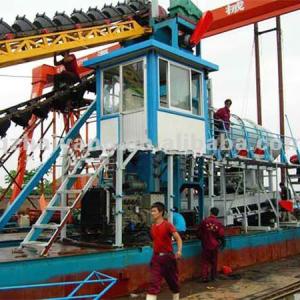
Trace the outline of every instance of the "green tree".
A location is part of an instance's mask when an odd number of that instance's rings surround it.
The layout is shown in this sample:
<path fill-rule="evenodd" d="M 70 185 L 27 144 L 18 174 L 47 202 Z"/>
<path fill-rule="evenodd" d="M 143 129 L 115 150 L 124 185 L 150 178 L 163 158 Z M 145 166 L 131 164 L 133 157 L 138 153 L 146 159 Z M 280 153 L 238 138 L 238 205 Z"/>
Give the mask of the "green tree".
<path fill-rule="evenodd" d="M 48 179 L 44 178 L 43 181 L 44 188 L 44 192 L 45 196 L 51 196 L 52 194 L 52 189 L 50 181 Z M 22 188 L 28 183 L 35 174 L 37 170 L 38 169 L 34 169 L 30 170 L 26 170 L 25 173 L 24 178 L 24 182 Z M 5 177 L 5 183 L 8 185 L 10 185 L 13 180 L 13 178 L 15 178 L 17 173 L 16 170 L 13 170 L 9 171 L 10 176 L 8 173 Z M 35 187 L 31 193 L 31 195 L 39 195 L 41 194 L 43 189 L 42 187 L 42 183 L 40 182 L 37 187 Z M 11 191 L 9 191 L 7 195 L 11 195 Z"/>

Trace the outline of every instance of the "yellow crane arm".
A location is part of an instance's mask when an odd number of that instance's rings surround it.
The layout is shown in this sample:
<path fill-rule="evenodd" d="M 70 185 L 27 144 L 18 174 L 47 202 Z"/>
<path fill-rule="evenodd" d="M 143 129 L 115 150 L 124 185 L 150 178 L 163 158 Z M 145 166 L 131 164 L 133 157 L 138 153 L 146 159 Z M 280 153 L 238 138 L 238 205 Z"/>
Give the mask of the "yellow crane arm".
<path fill-rule="evenodd" d="M 151 28 L 147 27 L 143 27 L 133 20 L 86 28 L 82 28 L 73 30 L 46 34 L 8 40 L 0 41 L 0 68 L 49 57 L 53 56 L 55 53 L 67 50 L 76 51 L 90 48 L 98 46 L 137 38 L 151 32 Z"/>

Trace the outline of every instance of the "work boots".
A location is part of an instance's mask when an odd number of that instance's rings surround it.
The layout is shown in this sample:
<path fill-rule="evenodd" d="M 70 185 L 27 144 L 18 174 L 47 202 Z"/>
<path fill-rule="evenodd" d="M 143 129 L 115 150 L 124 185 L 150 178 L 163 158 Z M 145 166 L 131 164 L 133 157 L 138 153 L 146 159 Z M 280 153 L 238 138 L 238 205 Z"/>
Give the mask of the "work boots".
<path fill-rule="evenodd" d="M 147 294 L 146 296 L 146 300 L 157 300 L 157 296 L 155 295 Z M 180 298 L 180 294 L 178 293 L 174 294 L 173 293 L 173 297 L 172 300 L 179 300 Z"/>
<path fill-rule="evenodd" d="M 147 294 L 146 296 L 146 300 L 157 300 L 157 295 L 155 295 Z"/>

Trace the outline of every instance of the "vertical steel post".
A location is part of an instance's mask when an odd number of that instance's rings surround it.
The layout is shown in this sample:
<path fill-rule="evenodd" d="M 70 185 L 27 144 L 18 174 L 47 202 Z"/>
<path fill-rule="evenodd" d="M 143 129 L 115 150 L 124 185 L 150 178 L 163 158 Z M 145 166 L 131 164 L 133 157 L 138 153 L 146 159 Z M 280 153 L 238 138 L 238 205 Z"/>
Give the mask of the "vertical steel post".
<path fill-rule="evenodd" d="M 123 147 L 124 143 L 123 134 L 123 114 L 121 113 L 120 112 L 119 119 L 120 124 L 119 129 L 119 136 L 120 138 L 119 143 L 117 147 L 117 154 L 116 185 L 116 189 L 115 212 L 115 242 L 114 246 L 117 247 L 123 247 L 122 238 L 122 221 L 123 209 L 122 205 L 123 195 Z"/>
<path fill-rule="evenodd" d="M 192 155 L 191 159 L 190 170 L 190 176 L 189 180 L 190 182 L 194 182 L 195 173 L 196 161 L 196 160 Z M 193 189 L 190 188 L 188 191 L 188 209 L 190 210 L 192 209 L 192 205 L 194 194 Z"/>
<path fill-rule="evenodd" d="M 110 222 L 110 193 L 107 189 L 106 192 L 106 216 L 107 224 L 111 223 Z"/>
<path fill-rule="evenodd" d="M 213 207 L 214 207 L 214 162 L 212 158 L 209 162 L 209 172 L 208 181 L 209 192 L 210 206 Z"/>
<path fill-rule="evenodd" d="M 224 214 L 223 212 L 224 220 L 224 226 L 228 225 L 227 224 L 227 212 L 226 195 L 226 181 L 225 166 L 222 165 L 220 168 L 220 178 L 221 190 L 223 201 L 223 206 Z"/>
<path fill-rule="evenodd" d="M 158 0 L 152 0 L 151 3 L 151 17 L 153 18 L 157 18 L 159 15 L 159 11 Z"/>
<path fill-rule="evenodd" d="M 280 16 L 276 16 L 276 24 L 277 44 L 277 48 L 278 70 L 278 82 L 279 102 L 279 106 L 280 128 L 280 132 L 283 148 L 285 144 L 285 138 L 284 140 L 285 133 L 284 114 L 284 102 L 283 81 L 283 69 L 282 54 L 282 50 L 281 29 L 281 23 Z M 281 181 L 285 183 L 285 175 L 284 168 L 281 168 Z"/>
<path fill-rule="evenodd" d="M 159 178 L 161 167 L 160 169 L 162 160 L 161 157 L 162 154 L 160 153 L 158 153 L 153 155 L 153 160 L 154 168 L 153 166 L 154 182 L 154 191 L 158 193 L 160 190 L 160 176 Z"/>
<path fill-rule="evenodd" d="M 123 246 L 122 239 L 122 218 L 123 210 L 122 206 L 123 192 L 123 152 L 122 145 L 119 144 L 117 150 L 117 160 L 116 181 L 116 186 L 115 215 L 115 247 L 121 247 Z"/>
<path fill-rule="evenodd" d="M 261 96 L 261 85 L 260 66 L 260 62 L 259 43 L 259 36 L 258 25 L 256 22 L 254 25 L 254 32 L 255 52 L 255 56 L 256 76 L 256 88 L 257 108 L 257 121 L 259 125 L 262 125 L 262 115 Z"/>
<path fill-rule="evenodd" d="M 44 120 L 42 120 L 41 123 L 41 130 L 40 147 L 40 154 L 39 156 L 41 165 L 43 162 L 44 142 Z M 44 194 L 45 193 L 44 182 L 44 178 L 42 178 L 41 181 L 41 194 Z"/>
<path fill-rule="evenodd" d="M 52 130 L 53 130 L 52 134 L 53 150 L 56 148 L 56 113 L 54 110 L 53 115 L 53 126 Z M 53 196 L 56 192 L 56 163 L 54 163 L 52 169 L 52 190 Z"/>
<path fill-rule="evenodd" d="M 243 185 L 243 194 L 244 210 L 244 230 L 246 234 L 248 230 L 248 223 L 247 212 L 246 195 L 246 170 L 244 166 L 243 173 L 243 180 L 244 178 Z"/>
<path fill-rule="evenodd" d="M 173 223 L 173 207 L 174 189 L 174 185 L 173 178 L 174 180 L 173 167 L 173 159 L 174 159 L 173 155 L 168 155 L 168 191 L 167 189 L 168 197 L 167 196 L 168 200 L 167 206 L 168 212 L 168 218 L 169 222 Z M 180 202 L 180 199 L 179 200 Z"/>
<path fill-rule="evenodd" d="M 259 182 L 260 178 L 259 177 L 259 165 L 256 171 L 257 173 L 257 174 L 256 178 L 257 176 L 259 191 L 257 197 L 258 214 L 258 226 L 261 226 L 261 188 L 260 188 L 261 186 Z M 262 187 L 264 187 L 264 182 L 263 185 Z"/>
<path fill-rule="evenodd" d="M 63 147 L 62 150 L 62 183 L 65 181 L 68 175 L 68 154 L 69 148 L 67 147 Z M 66 207 L 67 205 L 67 196 L 64 192 L 60 194 L 60 200 L 61 198 L 60 206 L 62 207 Z M 60 235 L 60 240 L 63 240 L 67 235 L 66 224 L 65 224 L 62 229 Z M 63 220 L 66 214 L 66 210 L 62 210 L 60 214 L 61 221 L 62 220 Z"/>
<path fill-rule="evenodd" d="M 279 208 L 278 197 L 279 199 L 278 195 L 279 197 L 278 184 L 278 168 L 276 168 L 276 198 L 275 196 L 276 202 L 276 218 L 277 228 L 278 230 L 280 226 L 279 219 Z"/>
<path fill-rule="evenodd" d="M 273 192 L 273 170 L 268 170 L 268 180 L 269 188 L 268 186 L 269 192 Z"/>

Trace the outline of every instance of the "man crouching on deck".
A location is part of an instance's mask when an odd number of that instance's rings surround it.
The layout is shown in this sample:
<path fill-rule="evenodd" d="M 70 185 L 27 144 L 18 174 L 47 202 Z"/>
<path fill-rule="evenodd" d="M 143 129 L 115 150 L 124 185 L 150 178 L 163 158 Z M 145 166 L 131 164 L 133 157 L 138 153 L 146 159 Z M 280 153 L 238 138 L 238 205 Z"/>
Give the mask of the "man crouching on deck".
<path fill-rule="evenodd" d="M 173 293 L 173 300 L 179 300 L 179 283 L 177 261 L 182 255 L 182 241 L 180 236 L 173 225 L 164 219 L 165 206 L 161 202 L 156 202 L 151 207 L 151 213 L 154 223 L 151 228 L 151 235 L 153 242 L 153 254 L 150 265 L 151 269 L 150 286 L 145 300 L 156 300 L 160 290 L 161 281 L 164 278 Z M 177 243 L 177 248 L 178 250 L 174 256 L 172 244 L 172 235 Z"/>

